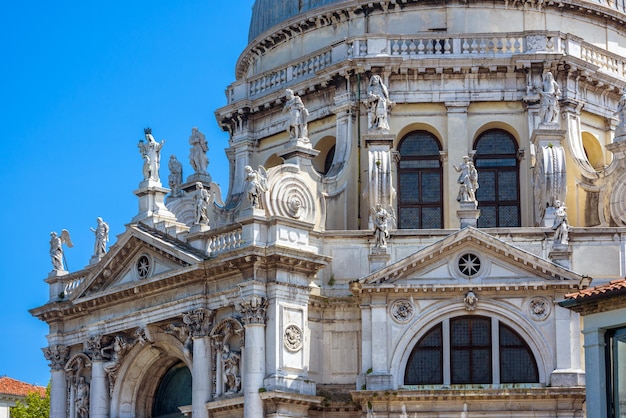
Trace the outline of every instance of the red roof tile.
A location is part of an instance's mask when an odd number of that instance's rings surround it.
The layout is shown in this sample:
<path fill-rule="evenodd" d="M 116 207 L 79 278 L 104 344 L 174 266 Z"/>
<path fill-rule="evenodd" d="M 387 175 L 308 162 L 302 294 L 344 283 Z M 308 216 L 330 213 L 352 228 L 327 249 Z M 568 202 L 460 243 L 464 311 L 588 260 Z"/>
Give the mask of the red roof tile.
<path fill-rule="evenodd" d="M 24 396 L 24 397 L 33 392 L 39 393 L 42 397 L 45 396 L 46 391 L 45 387 L 33 385 L 10 378 L 5 376 L 6 377 L 0 377 L 0 394 L 9 395 Z"/>
<path fill-rule="evenodd" d="M 626 293 L 626 278 L 614 280 L 606 284 L 585 289 L 578 292 L 572 293 L 565 295 L 566 299 L 571 299 L 579 301 L 583 301 L 589 298 L 597 299 L 599 297 L 607 298 Z"/>

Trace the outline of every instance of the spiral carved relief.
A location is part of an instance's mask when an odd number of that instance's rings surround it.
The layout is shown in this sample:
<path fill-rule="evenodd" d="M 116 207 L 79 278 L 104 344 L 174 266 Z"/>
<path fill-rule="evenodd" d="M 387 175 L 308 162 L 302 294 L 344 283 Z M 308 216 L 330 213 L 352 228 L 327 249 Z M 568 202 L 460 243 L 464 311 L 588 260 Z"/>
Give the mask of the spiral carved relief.
<path fill-rule="evenodd" d="M 293 173 L 284 173 L 285 175 L 280 176 L 271 187 L 270 198 L 270 214 L 310 222 L 314 222 L 315 218 L 315 203 L 313 195 L 305 183 Z"/>

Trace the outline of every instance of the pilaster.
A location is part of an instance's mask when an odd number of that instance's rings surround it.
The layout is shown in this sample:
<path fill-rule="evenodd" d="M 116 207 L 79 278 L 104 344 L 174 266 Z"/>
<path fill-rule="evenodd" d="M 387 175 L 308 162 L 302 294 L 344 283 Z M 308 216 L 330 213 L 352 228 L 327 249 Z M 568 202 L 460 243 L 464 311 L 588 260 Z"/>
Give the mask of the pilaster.
<path fill-rule="evenodd" d="M 471 155 L 472 145 L 468 136 L 468 128 L 467 126 L 469 102 L 445 102 L 447 113 L 447 137 L 450 139 L 443 145 L 446 152 L 448 161 L 462 161 L 464 156 Z M 444 187 L 443 196 L 449 196 L 443 207 L 455 208 L 457 204 L 456 200 L 458 187 L 457 180 L 458 176 L 451 164 L 447 164 L 447 172 L 444 172 L 443 187 Z M 458 221 L 453 210 L 449 210 L 445 212 L 444 226 L 449 227 L 456 225 Z M 459 146 L 450 146 L 454 143 Z"/>

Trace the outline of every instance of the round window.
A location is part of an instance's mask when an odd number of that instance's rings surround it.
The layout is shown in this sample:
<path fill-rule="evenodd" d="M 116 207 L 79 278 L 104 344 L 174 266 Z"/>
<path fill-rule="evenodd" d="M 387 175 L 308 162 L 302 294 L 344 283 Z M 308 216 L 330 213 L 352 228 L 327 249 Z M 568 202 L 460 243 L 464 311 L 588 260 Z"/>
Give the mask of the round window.
<path fill-rule="evenodd" d="M 151 262 L 150 258 L 146 255 L 141 255 L 137 261 L 136 264 L 136 270 L 138 275 L 140 279 L 144 279 L 148 277 L 150 273 L 151 269 Z"/>
<path fill-rule="evenodd" d="M 476 275 L 479 271 L 481 266 L 481 262 L 478 256 L 472 253 L 467 253 L 460 256 L 458 263 L 458 267 L 461 273 L 466 276 L 470 277 Z"/>

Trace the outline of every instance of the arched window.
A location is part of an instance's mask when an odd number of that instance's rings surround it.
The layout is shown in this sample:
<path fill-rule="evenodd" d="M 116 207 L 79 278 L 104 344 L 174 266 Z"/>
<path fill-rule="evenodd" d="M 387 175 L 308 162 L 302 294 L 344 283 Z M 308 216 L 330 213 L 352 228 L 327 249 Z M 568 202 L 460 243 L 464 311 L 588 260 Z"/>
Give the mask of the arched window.
<path fill-rule="evenodd" d="M 532 352 L 524 340 L 511 328 L 495 319 L 479 316 L 462 316 L 443 321 L 432 328 L 418 341 L 409 358 L 405 371 L 405 385 L 467 384 L 538 383 L 539 377 L 537 365 Z M 498 367 L 494 370 L 493 358 L 499 359 Z"/>
<path fill-rule="evenodd" d="M 425 131 L 416 131 L 410 133 L 402 139 L 398 147 L 400 158 L 398 169 L 398 228 L 409 229 L 425 229 L 434 228 L 438 229 L 443 227 L 443 201 L 442 168 L 440 160 L 440 152 L 441 148 L 438 140 L 431 134 Z"/>
<path fill-rule="evenodd" d="M 152 415 L 154 418 L 163 417 L 172 418 L 185 416 L 179 411 L 178 407 L 187 405 L 191 405 L 192 401 L 191 395 L 192 383 L 191 371 L 186 367 L 184 363 L 180 362 L 170 368 L 163 377 L 158 387 L 154 401 Z"/>
<path fill-rule="evenodd" d="M 485 132 L 477 140 L 475 144 L 475 163 L 479 178 L 479 188 L 477 192 L 477 198 L 481 212 L 478 222 L 478 227 L 519 227 L 521 223 L 519 196 L 519 166 L 517 158 L 517 144 L 514 138 L 506 131 L 499 129 L 494 129 Z"/>

